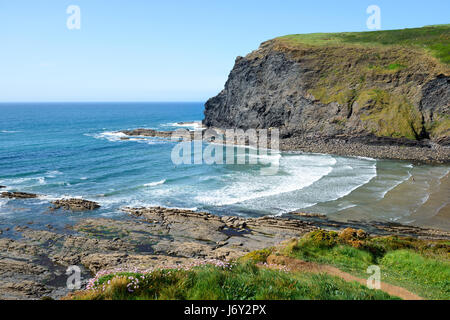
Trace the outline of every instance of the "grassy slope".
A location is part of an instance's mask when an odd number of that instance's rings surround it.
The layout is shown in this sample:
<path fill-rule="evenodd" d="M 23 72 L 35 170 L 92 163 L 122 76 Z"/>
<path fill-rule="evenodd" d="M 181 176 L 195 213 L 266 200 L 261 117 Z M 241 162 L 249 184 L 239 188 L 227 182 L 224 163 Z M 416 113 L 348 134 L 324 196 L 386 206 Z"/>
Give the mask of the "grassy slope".
<path fill-rule="evenodd" d="M 332 265 L 361 277 L 367 277 L 366 270 L 369 265 L 378 265 L 381 269 L 381 280 L 385 282 L 403 287 L 425 298 L 434 299 L 450 299 L 450 246 L 448 242 L 442 241 L 427 241 L 410 238 L 394 237 L 380 237 L 358 240 L 356 235 L 344 237 L 340 234 L 321 231 L 287 245 L 283 250 L 283 254 L 306 261 L 312 261 Z"/>
<path fill-rule="evenodd" d="M 302 34 L 279 37 L 274 40 L 276 49 L 288 51 L 302 60 L 314 60 L 320 78 L 315 79 L 309 92 L 323 103 L 338 102 L 348 114 L 356 113 L 364 124 L 364 128 L 375 135 L 398 138 L 419 139 L 425 136 L 438 139 L 450 135 L 450 120 L 448 114 L 435 114 L 433 122 L 425 122 L 418 108 L 419 86 L 434 78 L 438 74 L 450 74 L 450 25 L 440 25 L 421 28 L 367 32 L 333 33 Z M 331 120 L 344 126 L 348 120 L 345 115 Z M 425 79 L 417 83 L 407 79 L 414 79 L 416 75 L 422 75 Z"/>
<path fill-rule="evenodd" d="M 252 261 L 245 263 L 239 263 L 230 268 L 223 268 L 215 266 L 207 266 L 197 267 L 190 270 L 161 270 L 149 274 L 131 273 L 120 273 L 103 277 L 98 280 L 97 289 L 77 293 L 68 298 L 78 300 L 96 300 L 100 299 L 125 300 L 151 300 L 155 299 L 168 300 L 180 299 L 185 300 L 259 300 L 263 299 L 273 300 L 284 299 L 356 300 L 394 299 L 384 292 L 369 289 L 357 283 L 349 283 L 335 277 L 324 275 L 294 273 L 257 267 Z M 132 280 L 140 286 L 133 292 L 129 292 L 128 285 Z M 140 279 L 137 283 L 134 279 Z M 106 288 L 102 289 L 104 283 Z"/>
<path fill-rule="evenodd" d="M 299 43 L 315 45 L 344 44 L 374 45 L 389 46 L 393 45 L 400 46 L 414 47 L 424 49 L 430 52 L 433 56 L 437 58 L 443 63 L 450 64 L 450 24 L 439 25 L 408 29 L 365 32 L 329 33 L 303 34 L 289 35 L 277 38 L 294 44 Z"/>
<path fill-rule="evenodd" d="M 232 265 L 218 266 L 209 265 L 196 267 L 185 270 L 180 269 L 158 270 L 149 273 L 127 272 L 120 272 L 99 276 L 96 281 L 94 288 L 73 294 L 66 299 L 126 299 L 175 299 L 246 300 L 269 299 L 320 299 L 324 300 L 341 299 L 396 299 L 381 291 L 371 290 L 355 282 L 346 282 L 342 279 L 325 274 L 318 274 L 269 269 L 257 265 L 266 261 L 268 256 L 274 253 L 274 248 L 252 252 Z M 298 240 L 293 240 L 276 250 L 276 254 L 332 265 L 362 278 L 367 278 L 366 270 L 369 265 L 379 265 L 382 273 L 382 281 L 403 287 L 425 298 L 436 299 L 450 299 L 450 264 L 449 253 L 450 243 L 443 241 L 427 241 L 408 238 L 387 237 L 370 238 L 351 229 L 347 229 L 340 233 L 323 231 L 315 231 Z"/>

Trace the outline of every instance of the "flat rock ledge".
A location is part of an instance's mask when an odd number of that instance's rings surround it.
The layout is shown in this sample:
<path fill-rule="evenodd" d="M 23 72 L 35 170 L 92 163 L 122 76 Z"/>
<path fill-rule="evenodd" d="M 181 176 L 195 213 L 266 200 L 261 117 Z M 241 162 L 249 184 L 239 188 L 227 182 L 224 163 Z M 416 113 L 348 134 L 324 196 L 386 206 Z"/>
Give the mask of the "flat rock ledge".
<path fill-rule="evenodd" d="M 62 229 L 52 227 L 41 231 L 37 225 L 20 225 L 0 235 L 0 299 L 39 299 L 45 296 L 56 298 L 66 295 L 69 291 L 66 287 L 67 276 L 65 272 L 68 266 L 76 265 L 81 268 L 84 283 L 98 271 L 119 268 L 137 268 L 141 269 L 180 265 L 204 259 L 234 260 L 249 252 L 277 245 L 286 240 L 300 237 L 309 232 L 318 228 L 333 230 L 351 227 L 365 230 L 369 234 L 404 235 L 429 239 L 450 239 L 450 233 L 441 231 L 394 224 L 387 224 L 372 222 L 337 222 L 320 215 L 308 214 L 294 214 L 284 217 L 267 216 L 256 218 L 244 218 L 232 216 L 217 216 L 209 213 L 159 207 L 150 208 L 124 208 L 125 217 L 121 219 L 99 218 L 85 218 L 78 221 L 75 225 Z"/>
<path fill-rule="evenodd" d="M 0 196 L 0 197 L 4 198 L 17 199 L 27 199 L 36 198 L 39 196 L 36 194 L 21 192 L 2 192 Z"/>
<path fill-rule="evenodd" d="M 172 135 L 174 131 L 159 131 L 151 129 L 138 128 L 140 129 L 126 130 L 120 131 L 120 133 L 122 133 L 128 136 L 134 136 L 149 137 L 170 138 L 171 138 Z M 124 137 L 122 139 L 124 139 L 125 140 L 130 138 Z"/>
<path fill-rule="evenodd" d="M 50 208 L 53 210 L 61 209 L 73 211 L 89 211 L 98 209 L 101 206 L 97 203 L 92 201 L 80 199 L 75 199 L 71 198 L 73 199 L 63 199 L 52 201 L 51 204 L 54 205 Z"/>

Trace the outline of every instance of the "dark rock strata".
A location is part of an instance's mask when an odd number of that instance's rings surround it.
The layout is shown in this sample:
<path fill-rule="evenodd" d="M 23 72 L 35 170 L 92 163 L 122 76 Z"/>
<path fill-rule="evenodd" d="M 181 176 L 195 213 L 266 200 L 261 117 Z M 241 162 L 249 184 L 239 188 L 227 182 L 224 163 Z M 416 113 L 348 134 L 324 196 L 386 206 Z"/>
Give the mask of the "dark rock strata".
<path fill-rule="evenodd" d="M 61 209 L 73 211 L 86 211 L 95 210 L 101 207 L 100 206 L 99 204 L 95 202 L 81 199 L 62 199 L 60 200 L 56 200 L 51 202 L 53 206 L 53 207 L 50 208 L 54 210 Z"/>
<path fill-rule="evenodd" d="M 450 239 L 450 234 L 442 231 L 392 224 L 357 222 L 349 222 L 345 223 L 329 220 L 325 216 L 306 214 L 293 214 L 288 217 L 263 217 L 246 219 L 232 216 L 220 217 L 208 213 L 157 207 L 155 208 L 124 208 L 130 219 L 111 219 L 101 218 L 80 220 L 70 231 L 51 228 L 41 230 L 26 226 L 16 226 L 14 229 L 16 236 L 9 238 L 5 235 L 0 235 L 0 299 L 37 299 L 46 296 L 56 298 L 66 295 L 69 291 L 66 287 L 67 276 L 65 272 L 68 266 L 75 265 L 81 267 L 84 284 L 96 271 L 117 268 L 147 268 L 178 265 L 192 262 L 199 259 L 213 259 L 233 260 L 251 251 L 277 245 L 284 240 L 299 237 L 317 228 L 336 230 L 351 227 L 364 230 L 373 235 L 393 234 L 432 239 Z"/>
<path fill-rule="evenodd" d="M 26 199 L 37 198 L 38 196 L 38 195 L 30 193 L 20 192 L 2 192 L 1 195 L 2 198 L 19 199 Z"/>
<path fill-rule="evenodd" d="M 450 100 L 449 68 L 440 65 L 424 54 L 405 49 L 373 49 L 318 46 L 290 47 L 274 40 L 261 44 L 260 48 L 245 57 L 238 57 L 222 92 L 206 102 L 204 123 L 206 127 L 247 129 L 278 128 L 282 142 L 286 140 L 285 149 L 315 152 L 336 153 L 333 140 L 344 141 L 340 154 L 345 154 L 348 146 L 355 145 L 362 152 L 349 152 L 349 154 L 386 158 L 446 162 L 450 161 L 449 132 L 448 123 Z M 397 60 L 410 60 L 409 67 L 395 71 L 387 71 L 382 68 L 372 66 Z M 396 150 L 403 149 L 392 156 L 387 151 L 378 152 L 373 146 L 386 146 Z"/>

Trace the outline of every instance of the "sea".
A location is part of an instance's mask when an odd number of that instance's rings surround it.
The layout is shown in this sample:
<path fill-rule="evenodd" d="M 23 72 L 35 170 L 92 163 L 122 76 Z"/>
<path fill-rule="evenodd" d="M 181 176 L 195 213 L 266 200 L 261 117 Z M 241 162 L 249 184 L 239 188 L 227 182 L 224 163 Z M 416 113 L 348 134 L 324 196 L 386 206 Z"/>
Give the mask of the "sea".
<path fill-rule="evenodd" d="M 204 103 L 156 103 L 106 103 L 0 103 L 0 185 L 7 186 L 1 191 L 18 191 L 40 194 L 37 199 L 17 200 L 0 198 L 0 229 L 4 230 L 19 225 L 41 227 L 49 224 L 62 228 L 86 217 L 123 219 L 128 216 L 121 208 L 159 206 L 211 212 L 215 214 L 254 217 L 267 215 L 282 216 L 293 211 L 320 213 L 339 220 L 365 220 L 388 221 L 414 224 L 419 223 L 424 213 L 430 219 L 449 204 L 448 190 L 441 187 L 450 170 L 449 166 L 420 165 L 405 161 L 396 161 L 295 152 L 272 153 L 256 164 L 174 164 L 171 153 L 178 142 L 165 139 L 132 137 L 128 139 L 117 131 L 138 128 L 161 130 L 189 129 L 199 130 L 198 122 L 203 119 Z M 75 213 L 49 210 L 50 201 L 61 198 L 81 198 L 98 202 L 102 208 L 91 212 Z M 274 175 L 262 175 L 260 168 L 275 160 L 280 168 Z M 428 210 L 419 216 L 425 205 Z"/>

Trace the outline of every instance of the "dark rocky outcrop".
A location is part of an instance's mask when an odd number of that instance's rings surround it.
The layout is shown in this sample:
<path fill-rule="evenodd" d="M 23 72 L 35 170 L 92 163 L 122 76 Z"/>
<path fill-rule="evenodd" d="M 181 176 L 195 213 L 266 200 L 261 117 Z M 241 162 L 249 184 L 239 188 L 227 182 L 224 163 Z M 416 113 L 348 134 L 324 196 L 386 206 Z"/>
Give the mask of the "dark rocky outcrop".
<path fill-rule="evenodd" d="M 222 92 L 206 102 L 204 125 L 208 127 L 253 129 L 266 128 L 279 128 L 282 142 L 289 138 L 286 149 L 301 150 L 312 142 L 321 144 L 320 148 L 307 150 L 314 152 L 334 153 L 333 148 L 328 148 L 328 143 L 333 140 L 372 146 L 406 147 L 407 152 L 394 158 L 414 160 L 450 161 L 449 137 L 450 75 L 449 69 L 421 50 L 412 48 L 400 48 L 392 46 L 370 48 L 350 45 L 335 45 L 317 46 L 297 44 L 293 45 L 280 39 L 275 39 L 262 44 L 260 48 L 245 57 L 238 57 Z M 372 157 L 385 157 L 390 158 L 389 154 L 378 155 L 375 149 Z M 426 156 L 421 155 L 420 148 L 426 148 Z"/>
<path fill-rule="evenodd" d="M 100 206 L 99 204 L 95 202 L 81 199 L 62 199 L 60 200 L 56 200 L 51 202 L 53 206 L 53 207 L 50 208 L 54 210 L 61 209 L 73 211 L 86 211 L 95 210 L 101 207 Z"/>
<path fill-rule="evenodd" d="M 150 137 L 169 138 L 171 137 L 173 132 L 171 131 L 159 131 L 151 129 L 150 129 L 138 128 L 140 129 L 127 130 L 119 131 L 122 133 L 128 136 L 135 136 Z M 123 138 L 126 139 L 126 137 Z"/>
<path fill-rule="evenodd" d="M 36 198 L 39 196 L 36 194 L 21 192 L 2 192 L 1 195 L 2 198 L 19 199 L 27 199 Z"/>

